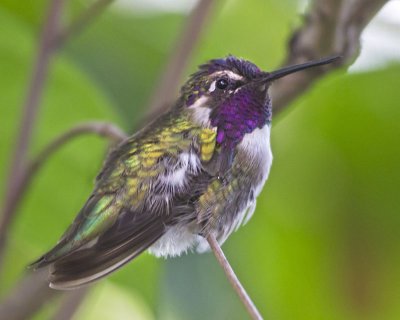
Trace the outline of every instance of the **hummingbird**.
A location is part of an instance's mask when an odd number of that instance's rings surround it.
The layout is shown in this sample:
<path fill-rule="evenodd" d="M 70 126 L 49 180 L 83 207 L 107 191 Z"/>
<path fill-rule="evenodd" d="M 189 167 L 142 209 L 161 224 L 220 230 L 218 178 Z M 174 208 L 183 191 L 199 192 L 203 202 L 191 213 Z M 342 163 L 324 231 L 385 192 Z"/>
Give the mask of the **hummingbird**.
<path fill-rule="evenodd" d="M 339 57 L 332 57 L 287 67 L 271 72 L 262 71 L 252 62 L 232 56 L 224 58 L 211 60 L 200 66 L 181 88 L 180 95 L 173 107 L 138 132 L 121 142 L 108 156 L 100 173 L 97 177 L 93 191 L 73 222 L 55 246 L 31 265 L 35 269 L 50 266 L 49 283 L 52 288 L 61 290 L 76 288 L 101 278 L 120 268 L 146 250 L 158 257 L 174 257 L 191 250 L 203 252 L 210 248 L 205 238 L 212 233 L 221 246 L 228 236 L 251 218 L 256 206 L 256 200 L 268 177 L 272 161 L 270 141 L 272 106 L 268 90 L 273 81 L 298 71 L 330 63 Z"/>

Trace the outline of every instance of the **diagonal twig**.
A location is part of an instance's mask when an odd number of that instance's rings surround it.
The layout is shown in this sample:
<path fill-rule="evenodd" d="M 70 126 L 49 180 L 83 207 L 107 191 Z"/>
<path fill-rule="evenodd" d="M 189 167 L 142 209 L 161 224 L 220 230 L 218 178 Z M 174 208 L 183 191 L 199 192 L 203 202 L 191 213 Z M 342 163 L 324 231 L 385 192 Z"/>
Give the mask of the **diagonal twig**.
<path fill-rule="evenodd" d="M 114 140 L 125 135 L 121 132 L 112 128 L 106 124 L 90 125 L 85 128 L 79 127 L 67 137 L 61 138 L 42 152 L 36 160 L 27 165 L 27 155 L 39 105 L 39 103 L 51 58 L 56 49 L 60 48 L 71 37 L 79 32 L 97 16 L 98 16 L 111 1 L 107 0 L 97 0 L 90 8 L 63 30 L 60 26 L 61 14 L 65 0 L 51 0 L 49 6 L 48 13 L 44 24 L 34 69 L 23 108 L 23 113 L 15 151 L 11 163 L 12 163 L 9 178 L 6 185 L 6 192 L 3 205 L 0 212 L 0 270 L 3 263 L 3 257 L 6 244 L 8 227 L 12 223 L 18 204 L 34 174 L 43 163 L 43 161 L 63 143 L 74 136 L 91 130 L 101 135 L 107 135 L 106 131 L 109 129 L 110 135 L 114 135 Z M 16 297 L 26 294 L 29 296 L 29 303 L 24 298 L 18 301 L 25 301 L 24 308 L 16 306 L 12 293 L 0 306 L 0 310 L 11 310 L 12 319 L 18 319 L 17 314 L 25 314 L 21 319 L 27 318 L 40 308 L 43 303 L 56 294 L 47 287 L 47 282 L 42 279 L 39 274 L 28 274 L 14 291 Z M 5 315 L 0 311 L 1 316 Z"/>
<path fill-rule="evenodd" d="M 39 106 L 39 102 L 51 57 L 56 49 L 60 48 L 71 36 L 75 35 L 79 32 L 97 17 L 107 6 L 113 0 L 97 0 L 73 22 L 63 30 L 59 24 L 62 9 L 64 4 L 64 0 L 52 0 L 50 4 L 47 19 L 44 25 L 37 58 L 28 91 L 26 99 L 17 142 L 15 151 L 11 163 L 10 175 L 5 189 L 6 193 L 3 205 L 0 212 L 0 266 L 1 268 L 6 242 L 8 226 L 11 224 L 16 208 L 21 197 L 20 190 L 25 188 L 24 183 L 26 179 L 25 175 L 29 174 L 25 166 L 26 158 L 30 142 L 31 135 Z"/>
<path fill-rule="evenodd" d="M 240 282 L 238 278 L 234 272 L 222 250 L 214 236 L 210 233 L 207 237 L 207 240 L 218 262 L 222 268 L 226 276 L 248 312 L 252 319 L 257 320 L 261 320 L 263 319 L 260 313 L 252 301 L 250 297 Z"/>
<path fill-rule="evenodd" d="M 360 37 L 363 30 L 370 21 L 388 0 L 326 0 L 322 1 L 314 0 L 309 11 L 305 14 L 304 23 L 298 30 L 293 33 L 289 42 L 288 52 L 284 65 L 295 64 L 335 54 L 340 54 L 343 58 L 336 63 L 312 70 L 294 74 L 276 81 L 272 87 L 273 107 L 275 115 L 290 105 L 288 104 L 301 94 L 319 78 L 328 72 L 338 69 L 342 64 L 346 65 L 357 58 L 360 48 Z"/>
<path fill-rule="evenodd" d="M 66 27 L 58 32 L 56 36 L 53 41 L 54 46 L 58 48 L 62 47 L 70 38 L 80 33 L 84 29 L 96 18 L 107 8 L 109 4 L 110 4 L 115 0 L 98 0 L 94 2 Z"/>
<path fill-rule="evenodd" d="M 94 134 L 103 137 L 107 138 L 114 143 L 118 143 L 127 138 L 127 135 L 118 127 L 111 123 L 105 122 L 87 122 L 79 124 L 70 129 L 56 138 L 44 148 L 28 166 L 26 177 L 28 181 L 34 173 L 43 165 L 49 156 L 60 148 L 68 142 L 72 141 L 73 139 L 85 134 Z"/>
<path fill-rule="evenodd" d="M 16 192 L 16 201 L 19 202 L 30 185 L 33 177 L 46 162 L 51 155 L 67 143 L 80 136 L 86 134 L 95 134 L 99 136 L 107 138 L 114 143 L 117 143 L 125 139 L 128 136 L 119 129 L 119 128 L 112 124 L 107 122 L 89 122 L 85 123 L 79 124 L 62 134 L 47 145 L 33 160 L 28 163 L 27 168 L 21 182 L 19 188 Z"/>
<path fill-rule="evenodd" d="M 182 29 L 183 31 L 177 42 L 175 49 L 171 54 L 164 71 L 152 95 L 152 98 L 147 109 L 147 115 L 149 118 L 162 112 L 170 106 L 171 101 L 175 98 L 183 73 L 187 67 L 188 61 L 195 46 L 198 42 L 207 18 L 208 17 L 215 2 L 214 0 L 201 0 L 186 19 L 186 23 Z"/>
<path fill-rule="evenodd" d="M 91 286 L 84 286 L 86 287 L 79 288 L 71 292 L 67 292 L 63 295 L 60 307 L 56 312 L 52 318 L 54 320 L 68 320 L 73 319 L 74 315 L 79 308 L 82 302 L 90 290 Z M 56 291 L 56 290 L 49 289 L 49 290 Z"/>
<path fill-rule="evenodd" d="M 28 272 L 25 277 L 21 279 L 11 291 L 4 299 L 0 305 L 0 319 L 21 320 L 30 319 L 36 312 L 40 310 L 42 306 L 52 298 L 60 295 L 60 292 L 55 292 L 55 290 L 50 289 L 46 280 L 48 272 L 47 267 L 37 272 Z"/>
<path fill-rule="evenodd" d="M 47 282 L 47 269 L 42 269 L 35 272 L 29 272 L 19 283 L 6 299 L 5 301 L 0 304 L 0 316 L 9 319 L 25 319 L 41 308 L 44 303 L 56 295 L 61 295 L 58 291 L 50 289 Z M 50 143 L 28 164 L 24 179 L 18 191 L 18 199 L 21 199 L 31 182 L 34 176 L 45 163 L 52 154 L 67 143 L 80 136 L 87 134 L 94 134 L 107 138 L 114 143 L 120 142 L 127 137 L 118 127 L 106 122 L 90 122 L 77 125 L 55 139 Z M 88 290 L 80 290 L 76 297 L 72 297 L 70 293 L 64 298 L 66 305 L 62 304 L 57 314 L 61 316 L 73 313 L 72 307 L 77 308 L 81 300 Z M 19 305 L 21 301 L 25 301 L 23 308 Z"/>
<path fill-rule="evenodd" d="M 52 45 L 52 41 L 59 28 L 59 23 L 64 2 L 64 0 L 52 0 L 49 9 L 46 20 L 44 24 L 36 61 L 25 101 L 23 105 L 23 109 L 21 122 L 15 149 L 11 162 L 10 174 L 5 188 L 6 192 L 3 207 L 1 208 L 0 227 L 0 267 L 2 264 L 2 259 L 4 255 L 4 249 L 7 236 L 8 225 L 10 224 L 17 204 L 18 192 L 26 170 L 25 164 L 38 109 L 43 87 L 54 48 Z"/>

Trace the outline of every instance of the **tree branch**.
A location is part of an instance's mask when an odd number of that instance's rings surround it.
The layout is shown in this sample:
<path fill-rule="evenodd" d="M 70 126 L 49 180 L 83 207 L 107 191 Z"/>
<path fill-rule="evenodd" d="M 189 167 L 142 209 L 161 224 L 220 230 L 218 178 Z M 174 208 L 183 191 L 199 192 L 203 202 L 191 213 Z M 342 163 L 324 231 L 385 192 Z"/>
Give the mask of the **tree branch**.
<path fill-rule="evenodd" d="M 59 23 L 64 0 L 52 0 L 50 6 L 44 26 L 39 46 L 38 53 L 28 91 L 23 107 L 23 113 L 15 150 L 11 162 L 10 174 L 5 188 L 6 192 L 3 206 L 1 209 L 0 234 L 0 267 L 4 253 L 4 249 L 7 236 L 8 226 L 11 222 L 17 203 L 18 191 L 25 175 L 25 163 L 33 129 L 35 122 L 44 83 L 48 69 L 51 55 L 54 49 L 52 45 L 52 41 L 59 27 Z"/>
<path fill-rule="evenodd" d="M 248 312 L 252 319 L 259 320 L 263 319 L 261 315 L 254 304 L 234 272 L 223 252 L 217 241 L 213 235 L 209 234 L 207 237 L 207 240 L 217 260 L 221 266 L 226 276 Z"/>
<path fill-rule="evenodd" d="M 27 152 L 29 147 L 31 135 L 36 118 L 37 111 L 39 107 L 39 102 L 51 57 L 55 50 L 65 44 L 68 39 L 79 32 L 99 15 L 113 0 L 99 0 L 95 2 L 65 29 L 61 29 L 59 23 L 64 0 L 53 0 L 50 4 L 49 11 L 45 22 L 39 47 L 38 54 L 24 107 L 16 149 L 14 153 L 8 181 L 6 188 L 6 193 L 3 206 L 1 209 L 0 224 L 0 268 L 2 263 L 7 235 L 7 227 L 11 224 L 14 213 L 21 197 L 20 193 L 26 187 L 24 183 L 31 178 L 25 176 L 31 174 L 26 171 L 25 165 Z"/>
<path fill-rule="evenodd" d="M 36 272 L 29 272 L 14 288 L 11 292 L 0 305 L 0 319 L 21 320 L 30 319 L 43 305 L 56 295 L 60 295 L 60 292 L 55 290 L 50 289 L 46 280 L 48 271 L 49 269 L 45 268 Z"/>
<path fill-rule="evenodd" d="M 103 123 L 92 123 L 79 126 L 57 140 L 41 153 L 36 160 L 29 165 L 25 165 L 31 137 L 41 96 L 51 57 L 55 50 L 63 45 L 73 35 L 78 33 L 98 15 L 99 15 L 112 0 L 99 0 L 73 22 L 65 30 L 60 30 L 59 20 L 60 21 L 64 0 L 51 0 L 49 10 L 43 29 L 35 65 L 24 106 L 20 129 L 15 151 L 11 163 L 10 175 L 6 187 L 6 192 L 0 218 L 0 269 L 2 265 L 7 236 L 8 227 L 11 223 L 18 204 L 33 176 L 43 164 L 47 157 L 67 141 L 80 134 L 91 132 L 110 137 L 115 140 L 125 138 L 124 134 L 111 125 Z M 49 288 L 47 282 L 43 278 L 41 272 L 27 275 L 15 289 L 13 294 L 0 305 L 0 315 L 10 314 L 6 319 L 25 319 L 37 311 L 45 301 L 57 294 Z M 61 314 L 65 314 L 63 304 L 60 310 Z M 19 306 L 20 301 L 24 301 L 24 307 Z M 29 299 L 22 298 L 25 294 Z M 77 308 L 79 302 L 77 302 L 75 308 Z M 69 312 L 74 312 L 72 308 Z"/>
<path fill-rule="evenodd" d="M 28 274 L 14 290 L 12 294 L 0 306 L 0 315 L 12 314 L 12 317 L 4 317 L 8 319 L 25 319 L 40 309 L 44 303 L 58 293 L 57 291 L 49 288 L 46 278 L 47 276 L 47 268 L 45 272 L 41 270 Z M 117 144 L 128 137 L 120 129 L 110 123 L 104 122 L 90 122 L 77 125 L 55 139 L 42 150 L 34 160 L 30 162 L 23 177 L 15 199 L 17 205 L 28 188 L 34 176 L 46 162 L 51 155 L 68 142 L 84 134 L 94 134 L 107 138 Z M 73 313 L 79 307 L 79 302 L 85 295 L 87 291 L 86 289 L 72 295 L 66 294 L 64 301 L 66 305 L 62 303 L 57 315 L 62 316 Z M 20 301 L 25 301 L 29 300 L 28 304 L 21 308 Z M 67 317 L 62 318 L 67 320 Z"/>
<path fill-rule="evenodd" d="M 120 129 L 116 126 L 110 123 L 106 122 L 88 122 L 79 124 L 59 136 L 46 146 L 28 166 L 24 182 L 29 181 L 33 174 L 44 164 L 48 157 L 56 151 L 65 144 L 69 142 L 75 138 L 84 134 L 95 134 L 101 137 L 107 138 L 115 143 L 118 143 L 127 138 L 127 135 Z"/>
<path fill-rule="evenodd" d="M 305 21 L 304 25 L 294 32 L 289 43 L 289 50 L 284 64 L 289 65 L 323 57 L 328 55 L 337 54 L 342 55 L 342 59 L 336 63 L 330 64 L 323 67 L 297 73 L 279 80 L 274 83 L 272 87 L 272 92 L 274 113 L 277 114 L 289 105 L 289 103 L 305 91 L 315 80 L 328 72 L 338 68 L 344 64 L 348 64 L 357 58 L 360 48 L 360 37 L 361 33 L 369 22 L 388 0 L 314 0 L 310 10 L 305 16 Z"/>
<path fill-rule="evenodd" d="M 91 286 L 86 286 L 75 290 L 72 292 L 68 292 L 63 295 L 60 307 L 55 314 L 52 319 L 57 320 L 68 320 L 73 319 L 74 315 L 79 308 L 82 302 L 88 293 Z M 57 290 L 52 290 L 55 291 Z"/>
<path fill-rule="evenodd" d="M 33 177 L 47 161 L 50 156 L 65 144 L 82 135 L 87 134 L 95 134 L 107 138 L 115 143 L 117 143 L 127 138 L 127 135 L 114 125 L 106 122 L 89 122 L 85 123 L 79 124 L 56 138 L 45 147 L 27 166 L 26 172 L 23 177 L 19 188 L 16 193 L 17 195 L 15 199 L 16 203 L 18 203 L 30 185 Z"/>
<path fill-rule="evenodd" d="M 70 24 L 70 25 L 59 31 L 54 39 L 53 43 L 55 47 L 59 48 L 63 46 L 70 38 L 78 34 L 90 24 L 96 18 L 102 13 L 113 0 L 97 0 L 90 5 L 89 8 L 84 11 L 73 21 Z"/>
<path fill-rule="evenodd" d="M 169 107 L 171 102 L 176 95 L 183 73 L 187 66 L 191 54 L 199 39 L 206 20 L 214 3 L 214 0 L 201 0 L 188 17 L 185 25 L 182 29 L 183 31 L 177 42 L 175 49 L 171 54 L 165 70 L 162 75 L 157 86 L 152 95 L 152 99 L 147 110 L 147 115 L 150 117 L 161 113 Z"/>

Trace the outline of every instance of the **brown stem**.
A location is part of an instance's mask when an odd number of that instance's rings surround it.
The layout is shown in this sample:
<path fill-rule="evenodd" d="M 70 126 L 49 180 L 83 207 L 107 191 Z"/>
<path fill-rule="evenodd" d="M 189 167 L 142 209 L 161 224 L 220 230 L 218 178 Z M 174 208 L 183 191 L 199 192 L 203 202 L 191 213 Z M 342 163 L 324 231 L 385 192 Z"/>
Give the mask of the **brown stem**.
<path fill-rule="evenodd" d="M 14 201 L 16 206 L 24 194 L 31 182 L 33 177 L 50 156 L 62 146 L 73 139 L 83 134 L 96 134 L 100 136 L 106 137 L 115 142 L 119 142 L 127 137 L 118 127 L 106 122 L 90 122 L 86 123 L 83 123 L 76 126 L 58 137 L 41 151 L 36 158 L 27 165 L 18 187 L 15 191 Z"/>
<path fill-rule="evenodd" d="M 117 143 L 123 140 L 127 137 L 120 129 L 111 123 L 103 122 L 88 122 L 77 125 L 55 139 L 42 150 L 27 166 L 25 174 L 18 190 L 16 199 L 17 203 L 23 196 L 25 192 L 29 187 L 33 177 L 44 164 L 51 155 L 66 143 L 71 141 L 75 138 L 84 134 L 95 134 L 109 139 L 115 143 Z"/>
<path fill-rule="evenodd" d="M 48 270 L 44 269 L 36 272 L 30 273 L 23 279 L 8 297 L 0 306 L 0 316 L 13 314 L 6 319 L 25 319 L 39 310 L 44 303 L 58 293 L 57 291 L 49 288 L 46 278 Z M 84 134 L 96 134 L 100 136 L 108 138 L 115 143 L 121 142 L 127 137 L 118 127 L 106 122 L 89 122 L 77 125 L 55 139 L 40 152 L 36 158 L 27 165 L 27 168 L 21 184 L 17 192 L 18 196 L 16 199 L 17 203 L 24 194 L 31 182 L 34 176 L 46 162 L 51 155 L 61 147 L 75 138 Z M 82 300 L 87 291 L 82 289 L 76 296 L 67 295 L 64 301 L 66 305 L 62 303 L 60 309 L 57 314 L 64 315 L 77 309 L 79 305 L 78 301 Z M 19 307 L 20 301 L 27 301 L 23 308 Z M 70 310 L 71 306 L 75 307 Z"/>
<path fill-rule="evenodd" d="M 51 56 L 54 49 L 52 45 L 52 41 L 59 27 L 59 23 L 64 0 L 52 0 L 49 9 L 43 30 L 39 46 L 38 53 L 28 91 L 23 107 L 22 117 L 15 150 L 11 160 L 10 174 L 5 188 L 6 192 L 3 206 L 1 209 L 0 232 L 0 265 L 1 267 L 4 248 L 7 236 L 8 227 L 11 222 L 19 196 L 18 191 L 25 175 L 25 164 L 28 150 L 37 113 L 39 107 L 39 103 Z"/>
<path fill-rule="evenodd" d="M 79 33 L 84 29 L 96 18 L 102 13 L 113 0 L 97 0 L 91 4 L 89 8 L 84 11 L 68 26 L 61 30 L 54 39 L 54 46 L 58 48 L 62 47 L 69 39 Z"/>
<path fill-rule="evenodd" d="M 199 39 L 207 18 L 215 1 L 211 0 L 201 0 L 188 17 L 185 25 L 182 29 L 183 31 L 177 42 L 175 49 L 171 54 L 165 70 L 162 75 L 157 86 L 152 95 L 152 99 L 148 107 L 147 114 L 149 118 L 153 116 L 161 113 L 169 107 L 171 102 L 175 97 L 182 76 L 192 52 Z"/>
<path fill-rule="evenodd" d="M 90 286 L 86 286 L 75 290 L 72 292 L 68 292 L 63 295 L 60 307 L 56 312 L 52 319 L 57 320 L 68 320 L 73 319 L 74 314 L 76 313 L 85 297 L 87 296 L 91 287 Z"/>
<path fill-rule="evenodd" d="M 122 132 L 107 124 L 89 124 L 75 128 L 67 137 L 61 137 L 42 152 L 36 160 L 26 167 L 27 154 L 39 104 L 51 57 L 55 50 L 64 44 L 70 37 L 83 29 L 95 16 L 99 15 L 112 0 L 98 0 L 65 30 L 60 30 L 59 23 L 63 6 L 65 0 L 51 0 L 49 7 L 49 11 L 44 25 L 34 69 L 23 109 L 24 109 L 15 151 L 11 163 L 10 175 L 6 187 L 6 193 L 0 217 L 0 267 L 2 267 L 8 227 L 11 223 L 19 202 L 33 175 L 43 163 L 44 160 L 62 144 L 76 135 L 91 131 L 101 135 L 111 135 L 115 140 L 126 137 Z M 46 281 L 39 277 L 40 273 L 31 274 L 21 281 L 21 286 L 15 289 L 15 295 L 20 296 L 24 294 L 29 295 L 29 302 L 25 299 L 18 298 L 17 301 L 24 301 L 24 308 L 16 308 L 13 296 L 0 305 L 0 310 L 11 310 L 14 319 L 18 319 L 17 314 L 24 314 L 19 319 L 25 319 L 39 309 L 46 300 L 55 295 L 54 290 L 49 289 Z M 0 311 L 1 316 L 6 314 Z"/>
<path fill-rule="evenodd" d="M 211 234 L 207 235 L 207 240 L 217 260 L 221 266 L 226 276 L 245 307 L 252 319 L 258 320 L 263 319 L 261 315 L 254 304 L 234 272 L 222 250 L 214 236 Z"/>
<path fill-rule="evenodd" d="M 62 146 L 75 138 L 84 134 L 95 134 L 107 138 L 115 143 L 120 142 L 128 137 L 121 129 L 110 123 L 106 122 L 87 122 L 85 123 L 79 124 L 72 128 L 55 139 L 44 148 L 38 155 L 27 167 L 24 183 L 31 179 L 32 175 L 42 166 L 50 155 L 56 151 Z"/>
<path fill-rule="evenodd" d="M 19 320 L 31 319 L 34 314 L 41 309 L 41 307 L 51 299 L 60 294 L 60 292 L 49 288 L 46 280 L 47 276 L 48 270 L 45 268 L 36 272 L 30 272 L 22 279 L 18 283 L 13 289 L 5 298 L 0 305 L 0 319 Z"/>
<path fill-rule="evenodd" d="M 96 134 L 109 139 L 115 143 L 118 143 L 127 138 L 127 135 L 114 125 L 106 122 L 90 122 L 84 123 L 78 125 L 61 135 L 52 142 L 37 156 L 35 160 L 31 162 L 28 168 L 26 176 L 26 183 L 23 185 L 24 189 L 20 191 L 20 195 L 22 196 L 33 176 L 41 167 L 51 155 L 66 143 L 79 136 L 85 134 Z M 74 314 L 77 310 L 89 291 L 89 287 L 85 287 L 77 290 L 77 292 L 69 293 L 65 294 L 59 308 L 56 312 L 54 319 L 71 319 Z"/>
<path fill-rule="evenodd" d="M 314 0 L 309 11 L 306 15 L 304 25 L 294 32 L 290 40 L 288 54 L 285 60 L 285 65 L 294 64 L 335 54 L 342 54 L 342 59 L 336 63 L 330 64 L 320 68 L 294 74 L 276 81 L 272 87 L 272 92 L 274 113 L 277 114 L 289 105 L 289 103 L 301 94 L 320 77 L 328 72 L 332 71 L 344 64 L 348 64 L 356 59 L 358 55 L 360 47 L 360 37 L 361 33 L 369 22 L 388 0 L 323 0 L 325 1 Z"/>

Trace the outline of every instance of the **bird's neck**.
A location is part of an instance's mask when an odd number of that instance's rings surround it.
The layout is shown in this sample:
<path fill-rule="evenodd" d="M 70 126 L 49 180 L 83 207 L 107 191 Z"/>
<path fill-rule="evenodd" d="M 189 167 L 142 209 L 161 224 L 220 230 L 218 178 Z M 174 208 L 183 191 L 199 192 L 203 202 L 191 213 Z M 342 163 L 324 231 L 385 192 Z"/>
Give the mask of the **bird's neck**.
<path fill-rule="evenodd" d="M 237 92 L 232 98 L 227 100 L 217 108 L 214 109 L 210 114 L 210 122 L 212 127 L 217 127 L 217 143 L 226 148 L 234 148 L 241 142 L 246 135 L 252 133 L 256 128 L 260 129 L 270 123 L 272 114 L 270 98 L 267 98 L 264 104 L 260 104 L 259 99 L 252 99 L 254 95 L 244 90 L 242 92 Z"/>

